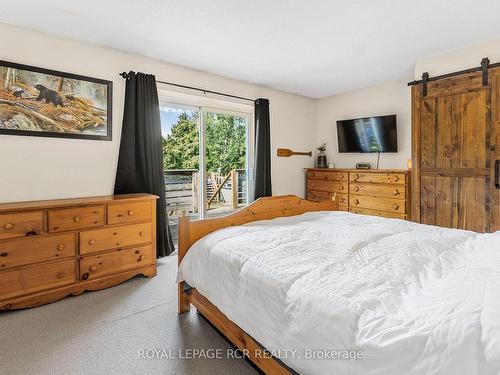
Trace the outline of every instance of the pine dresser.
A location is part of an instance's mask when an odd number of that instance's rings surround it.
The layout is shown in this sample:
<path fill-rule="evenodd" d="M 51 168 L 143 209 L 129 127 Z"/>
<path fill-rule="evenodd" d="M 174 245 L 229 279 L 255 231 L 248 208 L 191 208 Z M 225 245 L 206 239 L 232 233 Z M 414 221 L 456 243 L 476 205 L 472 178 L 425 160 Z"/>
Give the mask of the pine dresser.
<path fill-rule="evenodd" d="M 110 287 L 139 274 L 149 277 L 156 276 L 156 196 L 148 194 L 131 194 L 124 195 L 0 204 L 0 310 L 23 308 L 41 305 L 60 299 L 68 295 L 78 295 L 87 290 L 96 290 Z"/>
<path fill-rule="evenodd" d="M 392 218 L 408 219 L 409 207 L 409 183 L 410 173 L 405 170 L 367 170 L 345 169 L 306 169 L 307 188 L 307 199 L 313 201 L 321 201 L 335 199 L 339 200 L 339 209 L 355 213 Z"/>

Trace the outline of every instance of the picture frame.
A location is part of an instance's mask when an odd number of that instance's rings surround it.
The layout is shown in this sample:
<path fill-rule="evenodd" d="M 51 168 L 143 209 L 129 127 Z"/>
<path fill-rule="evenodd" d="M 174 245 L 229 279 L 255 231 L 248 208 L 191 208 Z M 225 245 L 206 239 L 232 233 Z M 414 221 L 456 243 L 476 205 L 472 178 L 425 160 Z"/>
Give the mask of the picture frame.
<path fill-rule="evenodd" d="M 49 69 L 0 60 L 0 134 L 11 135 L 64 138 L 112 141 L 112 106 L 113 82 L 106 80 Z"/>

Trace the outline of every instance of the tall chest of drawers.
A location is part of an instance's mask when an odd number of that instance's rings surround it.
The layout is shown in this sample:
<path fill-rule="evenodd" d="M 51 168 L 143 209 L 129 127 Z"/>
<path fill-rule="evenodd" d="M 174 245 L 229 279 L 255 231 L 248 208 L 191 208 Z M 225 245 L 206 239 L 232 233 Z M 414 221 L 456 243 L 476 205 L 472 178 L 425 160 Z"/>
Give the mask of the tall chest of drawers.
<path fill-rule="evenodd" d="M 156 196 L 148 194 L 132 194 L 128 195 L 0 204 L 0 310 L 30 307 L 52 302 L 71 294 L 78 295 L 87 290 L 97 290 L 115 285 L 139 274 L 150 277 L 156 276 Z"/>
<path fill-rule="evenodd" d="M 409 172 L 404 170 L 367 170 L 345 169 L 307 169 L 307 200 L 318 201 L 335 199 L 339 201 L 339 209 L 355 213 L 393 218 L 407 219 L 409 210 Z"/>

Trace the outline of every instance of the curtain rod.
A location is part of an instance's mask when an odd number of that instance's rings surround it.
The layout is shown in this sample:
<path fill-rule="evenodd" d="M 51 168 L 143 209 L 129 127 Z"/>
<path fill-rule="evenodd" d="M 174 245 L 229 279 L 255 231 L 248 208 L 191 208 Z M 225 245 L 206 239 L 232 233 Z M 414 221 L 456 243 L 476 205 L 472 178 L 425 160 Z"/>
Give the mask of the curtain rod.
<path fill-rule="evenodd" d="M 244 97 L 233 95 L 215 91 L 200 88 L 196 87 L 179 84 L 170 82 L 157 80 L 156 82 L 167 85 L 175 86 L 176 87 L 194 90 L 202 92 L 205 94 L 208 93 L 217 95 L 224 96 L 247 101 L 255 102 L 255 100 Z M 129 74 L 125 72 L 118 74 L 124 78 L 124 79 L 128 79 Z"/>

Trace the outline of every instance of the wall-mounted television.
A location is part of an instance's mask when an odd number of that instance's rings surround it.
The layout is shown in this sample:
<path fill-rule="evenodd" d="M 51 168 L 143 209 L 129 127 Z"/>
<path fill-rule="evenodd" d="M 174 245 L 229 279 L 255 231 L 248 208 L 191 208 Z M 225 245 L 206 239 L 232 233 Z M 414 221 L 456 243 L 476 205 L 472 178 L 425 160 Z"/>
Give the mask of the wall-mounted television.
<path fill-rule="evenodd" d="M 397 144 L 397 126 L 396 115 L 389 115 L 385 116 L 380 116 L 354 119 L 337 121 L 337 131 L 339 151 L 341 153 L 395 153 L 398 151 Z"/>

